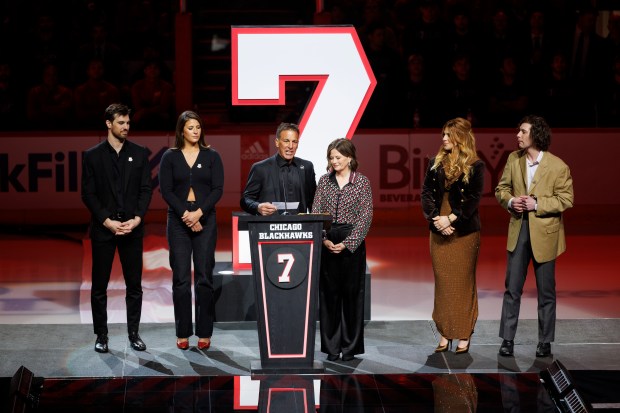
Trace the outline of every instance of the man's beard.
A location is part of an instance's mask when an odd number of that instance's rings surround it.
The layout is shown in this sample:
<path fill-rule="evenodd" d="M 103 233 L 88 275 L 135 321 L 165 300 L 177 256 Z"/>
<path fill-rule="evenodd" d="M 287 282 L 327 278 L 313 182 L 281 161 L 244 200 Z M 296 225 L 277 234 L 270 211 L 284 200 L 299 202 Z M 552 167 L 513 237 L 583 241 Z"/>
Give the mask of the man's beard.
<path fill-rule="evenodd" d="M 121 142 L 124 142 L 126 139 L 126 134 L 125 136 L 119 135 L 121 134 L 117 134 L 113 132 L 112 133 L 112 134 L 115 138 Z"/>

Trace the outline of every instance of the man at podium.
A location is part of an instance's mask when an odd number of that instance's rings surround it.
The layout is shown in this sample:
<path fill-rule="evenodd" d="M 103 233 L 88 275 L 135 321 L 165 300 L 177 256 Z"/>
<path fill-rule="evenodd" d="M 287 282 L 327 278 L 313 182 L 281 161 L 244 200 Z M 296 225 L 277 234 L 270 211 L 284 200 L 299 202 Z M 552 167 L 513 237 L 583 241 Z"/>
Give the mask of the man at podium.
<path fill-rule="evenodd" d="M 278 151 L 275 155 L 252 165 L 240 203 L 241 208 L 249 214 L 267 216 L 276 213 L 308 213 L 312 205 L 316 188 L 315 172 L 311 162 L 294 156 L 299 144 L 299 130 L 298 125 L 291 123 L 282 123 L 277 127 L 275 145 Z"/>

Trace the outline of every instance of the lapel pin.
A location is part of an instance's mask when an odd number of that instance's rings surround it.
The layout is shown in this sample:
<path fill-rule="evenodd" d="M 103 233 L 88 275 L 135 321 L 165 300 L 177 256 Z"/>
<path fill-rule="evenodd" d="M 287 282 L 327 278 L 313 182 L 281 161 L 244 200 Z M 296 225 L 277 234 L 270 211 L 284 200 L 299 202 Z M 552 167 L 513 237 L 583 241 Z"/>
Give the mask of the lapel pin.
<path fill-rule="evenodd" d="M 129 162 L 132 162 L 133 160 L 132 156 L 131 158 L 130 156 L 128 159 Z"/>
<path fill-rule="evenodd" d="M 202 164 L 201 166 L 200 162 L 197 166 L 197 168 L 202 168 Z"/>
<path fill-rule="evenodd" d="M 300 165 L 300 169 L 304 169 L 304 165 Z"/>

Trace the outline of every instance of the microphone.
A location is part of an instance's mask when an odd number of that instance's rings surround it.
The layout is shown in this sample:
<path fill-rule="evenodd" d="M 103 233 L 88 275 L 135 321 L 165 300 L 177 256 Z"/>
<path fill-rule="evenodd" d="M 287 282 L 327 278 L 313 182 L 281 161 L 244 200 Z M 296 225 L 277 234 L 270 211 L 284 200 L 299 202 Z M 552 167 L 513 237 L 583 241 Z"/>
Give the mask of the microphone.
<path fill-rule="evenodd" d="M 284 202 L 284 207 L 285 205 L 284 212 L 281 214 L 283 215 L 287 215 L 289 214 L 287 210 L 288 210 L 287 203 L 287 179 L 286 177 L 288 170 L 289 167 L 287 165 L 287 170 L 283 169 L 284 174 L 283 175 L 283 182 Z"/>

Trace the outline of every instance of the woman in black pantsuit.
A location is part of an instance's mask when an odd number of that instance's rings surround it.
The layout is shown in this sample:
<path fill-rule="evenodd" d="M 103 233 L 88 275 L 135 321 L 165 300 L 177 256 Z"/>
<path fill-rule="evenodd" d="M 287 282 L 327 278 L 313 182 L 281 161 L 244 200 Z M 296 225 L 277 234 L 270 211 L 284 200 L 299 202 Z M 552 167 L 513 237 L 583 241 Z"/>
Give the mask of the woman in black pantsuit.
<path fill-rule="evenodd" d="M 189 336 L 193 335 L 192 320 L 191 281 L 191 264 L 194 263 L 195 318 L 198 349 L 205 350 L 210 347 L 213 329 L 214 307 L 214 291 L 212 274 L 215 262 L 215 251 L 217 232 L 215 205 L 221 197 L 224 179 L 223 165 L 218 153 L 205 144 L 202 119 L 195 112 L 184 111 L 177 120 L 175 146 L 166 151 L 162 157 L 159 173 L 159 179 L 162 196 L 168 205 L 167 235 L 170 252 L 170 263 L 173 274 L 173 298 L 178 349 L 189 349 Z"/>

